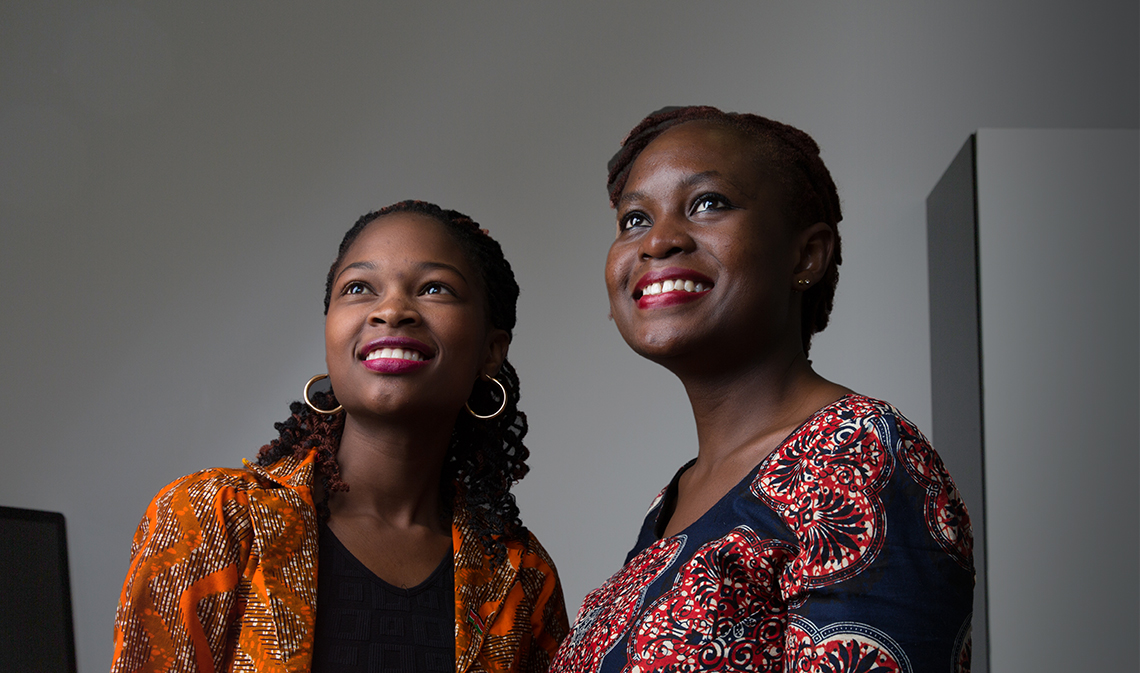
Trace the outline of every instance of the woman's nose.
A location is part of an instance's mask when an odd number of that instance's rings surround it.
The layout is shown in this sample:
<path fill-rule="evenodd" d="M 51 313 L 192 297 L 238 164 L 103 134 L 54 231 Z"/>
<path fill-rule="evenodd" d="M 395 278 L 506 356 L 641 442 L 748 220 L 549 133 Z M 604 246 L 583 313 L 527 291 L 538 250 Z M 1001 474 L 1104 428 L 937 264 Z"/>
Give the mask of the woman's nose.
<path fill-rule="evenodd" d="M 690 252 L 695 247 L 695 243 L 688 229 L 688 224 L 682 217 L 670 215 L 656 219 L 647 232 L 641 239 L 640 252 L 642 259 L 649 259 L 654 258 L 661 259 L 685 252 Z"/>
<path fill-rule="evenodd" d="M 374 324 L 386 324 L 392 326 L 408 325 L 417 324 L 420 320 L 420 315 L 410 299 L 398 293 L 391 293 L 379 299 L 369 316 L 369 323 Z"/>

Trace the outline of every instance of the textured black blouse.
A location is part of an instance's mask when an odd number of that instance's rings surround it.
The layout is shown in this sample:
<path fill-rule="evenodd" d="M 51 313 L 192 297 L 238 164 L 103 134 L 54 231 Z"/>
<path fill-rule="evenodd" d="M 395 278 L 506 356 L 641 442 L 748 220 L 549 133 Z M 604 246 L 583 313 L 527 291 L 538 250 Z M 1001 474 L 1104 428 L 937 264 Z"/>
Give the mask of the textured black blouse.
<path fill-rule="evenodd" d="M 326 525 L 321 525 L 319 542 L 318 590 L 313 665 L 313 673 L 350 672 L 381 672 L 420 673 L 453 671 L 455 666 L 455 613 L 453 557 L 450 553 L 423 583 L 408 589 L 395 587 L 377 576 L 352 555 Z"/>

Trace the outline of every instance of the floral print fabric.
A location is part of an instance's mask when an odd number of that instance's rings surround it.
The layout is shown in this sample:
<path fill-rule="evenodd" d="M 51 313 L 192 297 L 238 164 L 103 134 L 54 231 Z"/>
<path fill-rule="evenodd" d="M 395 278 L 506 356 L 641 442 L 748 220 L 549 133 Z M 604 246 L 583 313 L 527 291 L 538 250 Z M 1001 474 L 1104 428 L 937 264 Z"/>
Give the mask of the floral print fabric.
<path fill-rule="evenodd" d="M 679 534 L 659 540 L 655 534 L 666 488 L 654 503 L 623 569 L 585 598 L 575 626 L 553 662 L 552 671 L 583 673 L 643 673 L 649 671 L 800 671 L 882 673 L 898 671 L 968 671 L 973 587 L 972 540 L 968 514 L 944 465 L 921 433 L 890 404 L 851 394 L 814 414 L 701 518 Z"/>

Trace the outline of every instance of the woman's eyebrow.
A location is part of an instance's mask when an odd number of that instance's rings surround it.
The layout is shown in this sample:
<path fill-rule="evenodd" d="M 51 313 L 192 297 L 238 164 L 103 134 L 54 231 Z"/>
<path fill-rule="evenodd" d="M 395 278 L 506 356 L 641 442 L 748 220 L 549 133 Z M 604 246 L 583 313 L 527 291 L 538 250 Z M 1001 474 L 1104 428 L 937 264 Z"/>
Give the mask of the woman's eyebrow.
<path fill-rule="evenodd" d="M 360 269 L 373 270 L 377 267 L 374 263 L 367 261 L 362 261 L 349 264 L 343 267 L 337 274 L 336 279 L 338 279 L 342 274 L 350 269 Z"/>
<path fill-rule="evenodd" d="M 693 174 L 687 177 L 682 182 L 683 186 L 690 187 L 713 178 L 721 178 L 723 177 L 716 169 Z"/>
<path fill-rule="evenodd" d="M 689 188 L 712 179 L 723 179 L 727 181 L 735 187 L 739 188 L 739 186 L 724 177 L 719 171 L 713 170 L 708 170 L 686 176 L 680 183 L 681 187 Z M 623 193 L 619 198 L 616 205 L 619 207 L 630 201 L 640 200 L 646 196 L 645 192 L 637 191 Z"/>
<path fill-rule="evenodd" d="M 423 270 L 445 270 L 453 272 L 457 275 L 467 284 L 468 280 L 462 272 L 456 266 L 442 262 L 424 261 L 417 264 L 417 267 Z"/>
<path fill-rule="evenodd" d="M 442 262 L 428 261 L 423 261 L 416 264 L 416 268 L 422 271 L 437 270 L 444 270 L 452 272 L 459 276 L 465 283 L 470 282 L 457 266 Z M 351 269 L 357 269 L 374 270 L 378 267 L 376 263 L 369 261 L 359 261 L 344 266 L 337 274 L 337 280 L 345 272 Z"/>
<path fill-rule="evenodd" d="M 645 198 L 645 193 L 638 191 L 632 192 L 624 192 L 619 198 L 617 202 L 617 207 L 619 208 L 623 205 L 631 201 L 639 200 Z"/>
<path fill-rule="evenodd" d="M 741 193 L 751 195 L 753 192 L 737 182 L 715 170 L 710 170 L 688 176 L 682 183 L 685 187 L 691 188 L 701 183 L 714 179 L 723 181 Z"/>

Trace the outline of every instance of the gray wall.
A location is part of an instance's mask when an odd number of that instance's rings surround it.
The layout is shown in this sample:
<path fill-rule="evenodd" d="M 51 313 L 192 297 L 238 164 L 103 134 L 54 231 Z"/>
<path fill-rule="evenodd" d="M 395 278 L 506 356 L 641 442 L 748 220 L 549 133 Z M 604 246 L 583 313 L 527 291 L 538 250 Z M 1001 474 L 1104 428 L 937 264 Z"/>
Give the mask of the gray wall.
<path fill-rule="evenodd" d="M 977 213 L 975 162 L 975 133 L 966 141 L 926 201 L 931 365 L 932 424 L 930 430 L 937 437 L 939 454 L 950 472 L 969 513 L 972 526 L 975 579 L 972 630 L 972 673 L 989 673 L 985 499 L 983 473 L 983 420 L 978 286 Z"/>
<path fill-rule="evenodd" d="M 324 371 L 320 307 L 322 276 L 341 234 L 362 211 L 402 198 L 425 198 L 471 213 L 501 239 L 524 288 L 513 356 L 523 378 L 523 405 L 532 417 L 533 473 L 517 488 L 525 519 L 555 555 L 572 605 L 619 566 L 648 501 L 693 449 L 694 430 L 679 384 L 630 353 L 608 320 L 601 268 L 614 225 L 603 194 L 604 164 L 625 132 L 644 114 L 663 105 L 701 103 L 762 113 L 803 127 L 820 142 L 844 198 L 845 263 L 832 326 L 817 341 L 812 357 L 824 375 L 894 403 L 926 429 L 931 416 L 923 201 L 967 135 L 979 127 L 1136 127 L 1140 116 L 1140 9 L 1133 1 L 920 3 L 872 0 L 859 3 L 655 2 L 349 4 L 4 2 L 0 9 L 0 289 L 4 317 L 0 426 L 5 438 L 0 504 L 63 511 L 69 519 L 80 670 L 89 673 L 107 666 L 113 613 L 134 526 L 156 489 L 181 473 L 254 455 L 309 375 Z"/>
<path fill-rule="evenodd" d="M 1140 237 L 1140 135 L 1133 131 L 980 130 L 977 134 L 977 205 L 988 581 L 992 671 L 1134 671 L 1140 669 L 1136 637 L 1140 629 L 1140 490 L 1137 479 L 1140 470 Z M 1065 643 L 1063 648 L 1042 647 L 1042 643 Z"/>
<path fill-rule="evenodd" d="M 1136 636 L 1140 629 L 1140 483 L 1140 347 L 1140 137 L 1136 130 L 1035 130 L 983 129 L 967 141 L 927 200 L 928 218 L 933 421 L 940 452 L 971 513 L 977 574 L 974 622 L 974 672 L 999 671 L 1138 670 Z M 1064 643 L 1064 647 L 1040 647 L 1045 642 Z"/>

